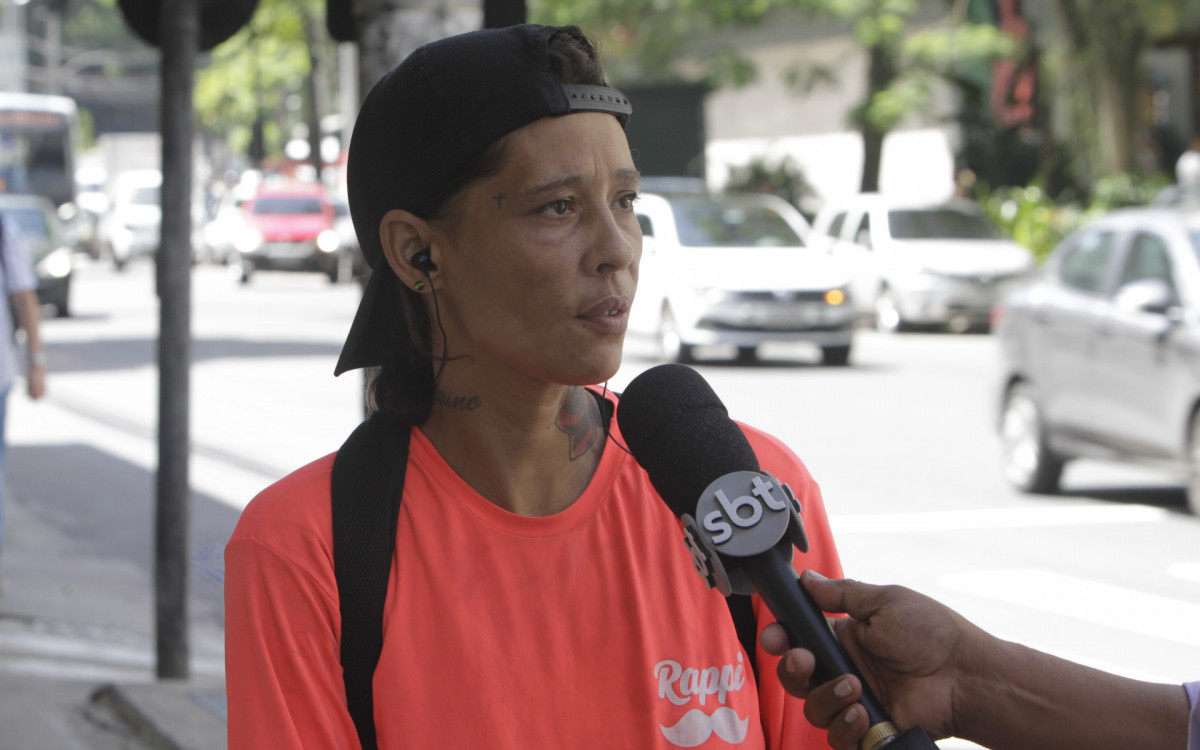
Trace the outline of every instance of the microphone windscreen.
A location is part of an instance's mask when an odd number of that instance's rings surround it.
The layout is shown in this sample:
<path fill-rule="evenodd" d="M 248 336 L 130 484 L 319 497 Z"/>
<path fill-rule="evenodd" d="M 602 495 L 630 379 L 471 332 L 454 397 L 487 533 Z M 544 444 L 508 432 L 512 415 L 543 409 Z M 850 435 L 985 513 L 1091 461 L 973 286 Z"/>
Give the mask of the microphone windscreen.
<path fill-rule="evenodd" d="M 760 471 L 757 457 L 741 429 L 728 416 L 726 408 L 706 381 L 694 370 L 685 366 L 669 364 L 652 368 L 635 377 L 621 395 L 617 412 L 617 422 L 629 450 L 647 473 L 654 488 L 675 514 L 693 513 L 705 488 L 719 476 L 738 471 Z"/>

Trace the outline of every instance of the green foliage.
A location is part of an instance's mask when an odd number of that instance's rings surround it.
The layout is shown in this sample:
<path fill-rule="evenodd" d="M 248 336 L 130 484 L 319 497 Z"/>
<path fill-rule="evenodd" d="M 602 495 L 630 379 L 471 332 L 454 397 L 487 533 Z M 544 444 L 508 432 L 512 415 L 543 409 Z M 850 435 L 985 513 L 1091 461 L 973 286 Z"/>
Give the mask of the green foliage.
<path fill-rule="evenodd" d="M 1040 182 L 1036 181 L 1026 186 L 1008 187 L 991 190 L 984 186 L 979 188 L 977 199 L 989 219 L 1020 244 L 1032 250 L 1041 262 L 1059 242 L 1074 230 L 1101 216 L 1119 208 L 1146 205 L 1170 182 L 1161 175 L 1143 177 L 1128 173 L 1119 173 L 1101 179 L 1095 184 L 1090 201 L 1083 205 L 1068 193 L 1055 200 L 1043 190 Z"/>
<path fill-rule="evenodd" d="M 763 158 L 755 159 L 743 166 L 731 170 L 725 189 L 730 192 L 753 192 L 774 194 L 786 200 L 797 208 L 801 208 L 807 199 L 814 197 L 815 193 L 802 170 L 790 156 L 773 162 Z"/>
<path fill-rule="evenodd" d="M 253 123 L 261 118 L 268 153 L 279 152 L 288 136 L 289 119 L 287 101 L 289 96 L 303 94 L 305 78 L 312 74 L 314 50 L 310 46 L 309 34 L 318 26 L 321 33 L 318 44 L 331 46 L 323 27 L 324 0 L 261 0 L 248 25 L 212 51 L 210 65 L 196 75 L 195 103 L 200 125 L 210 131 L 226 137 L 233 151 L 244 151 L 250 142 Z"/>

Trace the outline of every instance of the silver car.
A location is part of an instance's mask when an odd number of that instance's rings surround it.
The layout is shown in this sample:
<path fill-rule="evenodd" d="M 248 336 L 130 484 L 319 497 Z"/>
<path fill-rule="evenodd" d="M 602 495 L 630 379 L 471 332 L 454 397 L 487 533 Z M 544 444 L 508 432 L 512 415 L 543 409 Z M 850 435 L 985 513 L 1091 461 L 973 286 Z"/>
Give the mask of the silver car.
<path fill-rule="evenodd" d="M 1000 423 L 1006 476 L 1013 485 L 1025 492 L 1050 493 L 1057 491 L 1065 462 L 1082 457 L 1146 463 L 1188 474 L 1187 498 L 1192 511 L 1200 513 L 1200 210 L 1132 209 L 1114 213 L 1070 235 L 1054 250 L 1041 274 L 1030 286 L 1005 298 L 996 310 L 1003 365 L 1002 405 Z"/>

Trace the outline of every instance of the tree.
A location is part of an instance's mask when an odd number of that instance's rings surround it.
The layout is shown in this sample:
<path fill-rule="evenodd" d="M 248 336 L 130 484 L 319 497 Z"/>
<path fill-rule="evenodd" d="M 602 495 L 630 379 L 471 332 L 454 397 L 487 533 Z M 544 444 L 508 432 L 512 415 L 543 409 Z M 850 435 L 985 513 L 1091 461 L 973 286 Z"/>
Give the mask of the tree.
<path fill-rule="evenodd" d="M 1179 30 L 1188 19 L 1197 20 L 1193 0 L 1057 0 L 1055 4 L 1063 30 L 1061 42 L 1051 64 L 1059 79 L 1059 89 L 1067 94 L 1070 128 L 1076 148 L 1074 163 L 1077 180 L 1088 186 L 1100 177 L 1120 172 L 1143 172 L 1138 160 L 1138 146 L 1141 107 L 1140 94 L 1144 81 L 1142 60 L 1154 40 Z"/>
<path fill-rule="evenodd" d="M 226 139 L 233 150 L 248 152 L 253 161 L 258 162 L 268 155 L 280 153 L 291 134 L 291 127 L 302 121 L 309 131 L 310 158 L 319 169 L 319 122 L 322 103 L 331 87 L 323 61 L 332 59 L 332 46 L 324 27 L 324 0 L 262 0 L 249 24 L 228 41 L 213 49 L 210 65 L 197 75 L 195 101 L 200 124 L 203 128 Z M 302 103 L 302 111 L 293 105 L 298 101 Z"/>
<path fill-rule="evenodd" d="M 729 43 L 711 43 L 725 31 L 767 23 L 796 22 L 805 18 L 829 17 L 844 21 L 869 59 L 864 100 L 849 113 L 850 122 L 863 135 L 864 165 L 860 184 L 863 191 L 877 190 L 884 136 L 905 118 L 928 103 L 934 78 L 956 76 L 963 66 L 1016 52 L 1016 44 L 993 26 L 965 21 L 966 2 L 948 2 L 947 18 L 940 25 L 913 33 L 908 27 L 919 6 L 917 0 L 748 0 L 731 3 L 724 0 L 543 0 L 530 6 L 534 19 L 546 23 L 578 23 L 599 36 L 609 56 L 617 58 L 616 77 L 656 78 L 681 75 L 684 59 L 699 68 L 712 86 L 752 82 L 758 71 Z M 827 69 L 804 71 L 792 70 L 784 72 L 792 81 L 835 81 L 837 75 Z"/>

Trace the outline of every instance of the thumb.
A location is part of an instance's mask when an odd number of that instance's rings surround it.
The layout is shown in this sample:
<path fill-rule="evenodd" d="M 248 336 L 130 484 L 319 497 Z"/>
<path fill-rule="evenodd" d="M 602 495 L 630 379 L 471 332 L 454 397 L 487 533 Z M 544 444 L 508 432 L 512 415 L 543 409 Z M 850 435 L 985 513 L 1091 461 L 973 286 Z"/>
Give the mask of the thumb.
<path fill-rule="evenodd" d="M 815 601 L 825 612 L 848 614 L 856 620 L 867 620 L 878 608 L 875 594 L 878 587 L 848 579 L 828 579 L 813 570 L 806 570 L 802 575 L 802 582 Z"/>

